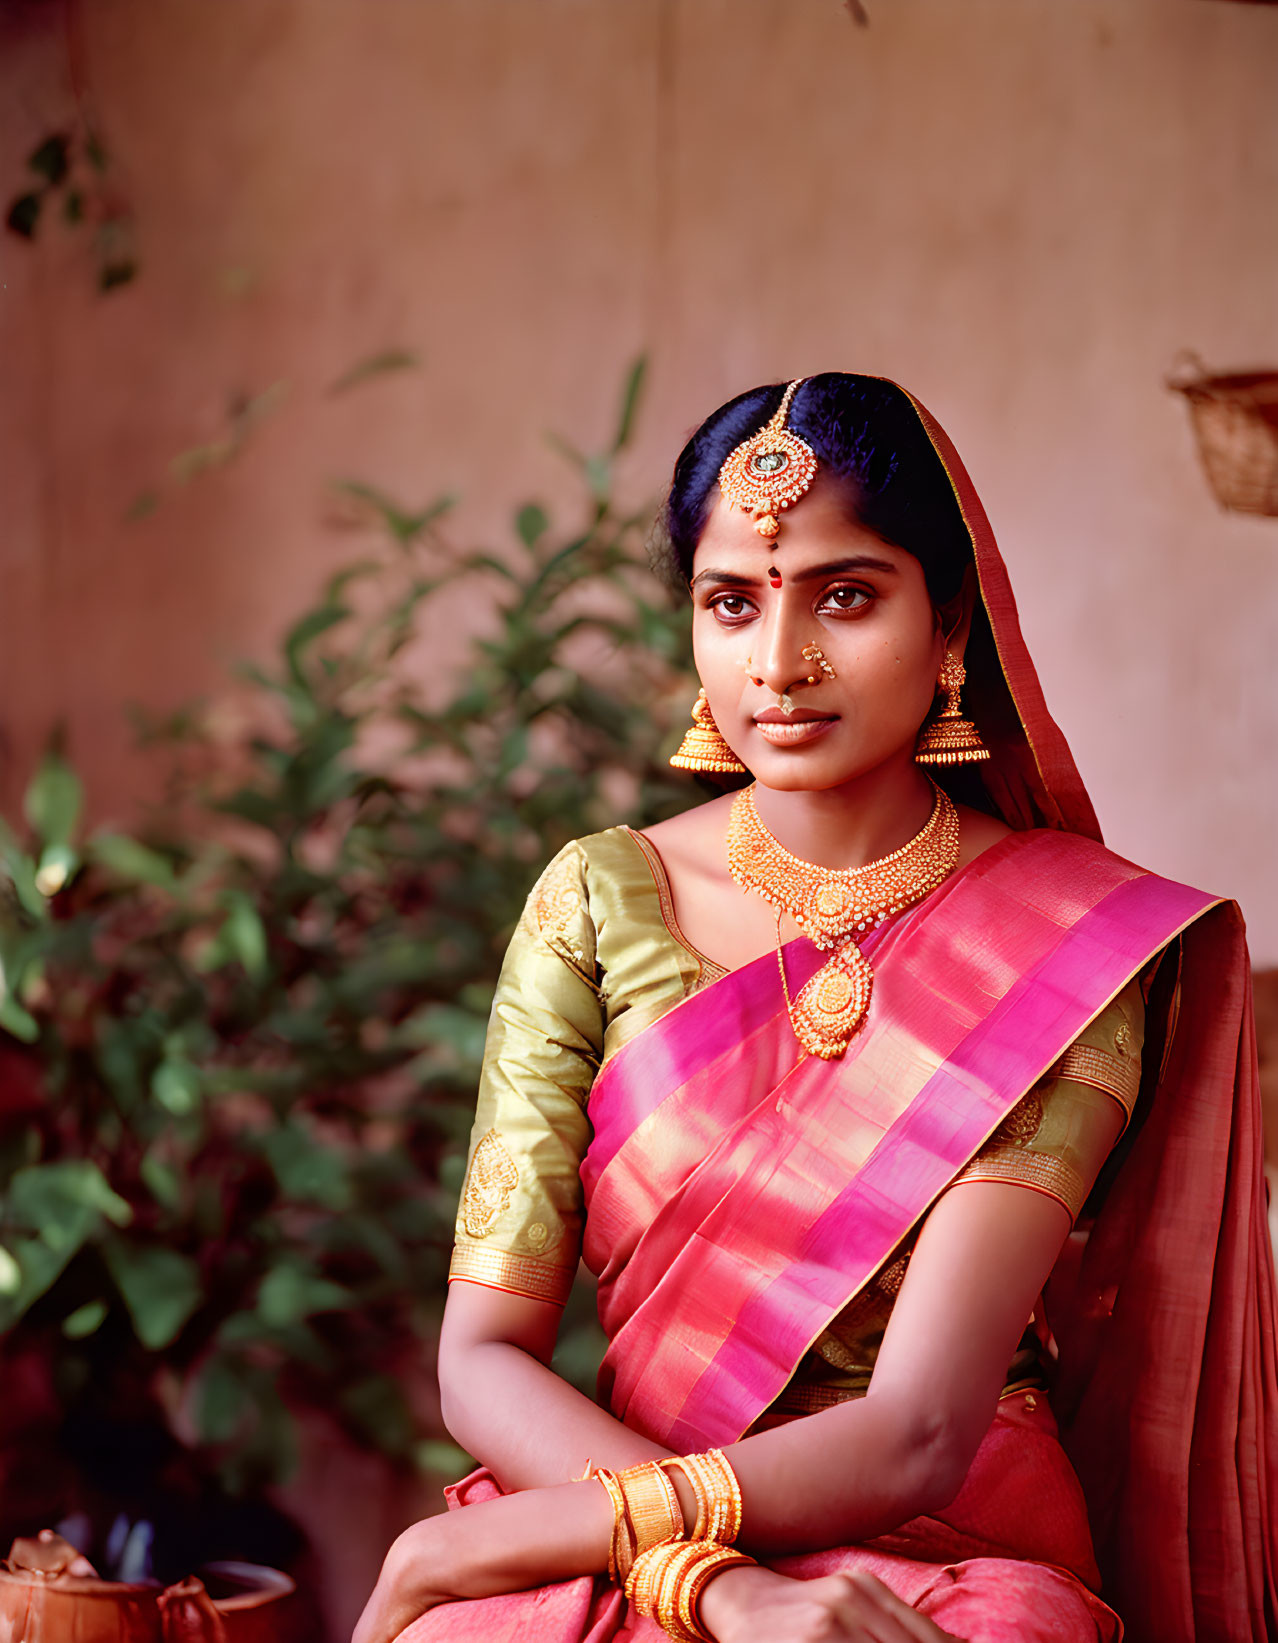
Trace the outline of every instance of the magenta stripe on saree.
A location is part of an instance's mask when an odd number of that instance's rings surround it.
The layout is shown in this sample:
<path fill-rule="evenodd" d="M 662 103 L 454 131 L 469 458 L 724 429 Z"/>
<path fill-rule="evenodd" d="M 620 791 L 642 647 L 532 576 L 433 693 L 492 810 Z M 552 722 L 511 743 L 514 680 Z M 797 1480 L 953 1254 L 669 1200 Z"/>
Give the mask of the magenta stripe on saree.
<path fill-rule="evenodd" d="M 590 1106 L 597 1139 L 583 1171 L 589 1199 L 587 1259 L 601 1275 L 600 1312 L 611 1342 L 601 1379 L 615 1413 L 662 1442 L 690 1447 L 735 1439 L 779 1393 L 813 1338 L 864 1284 L 945 1185 L 1086 1023 L 1153 954 L 1214 898 L 1157 878 L 1074 836 L 1042 832 L 1012 835 L 879 935 L 872 1018 L 843 1062 L 798 1061 L 776 978 L 754 965 L 695 996 L 615 1055 L 596 1083 Z"/>

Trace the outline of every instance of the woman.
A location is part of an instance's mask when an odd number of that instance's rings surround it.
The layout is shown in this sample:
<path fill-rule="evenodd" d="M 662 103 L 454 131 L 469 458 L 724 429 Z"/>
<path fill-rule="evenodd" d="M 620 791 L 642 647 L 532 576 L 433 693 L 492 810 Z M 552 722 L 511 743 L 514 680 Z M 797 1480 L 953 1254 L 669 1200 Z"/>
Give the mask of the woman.
<path fill-rule="evenodd" d="M 1275 1334 L 1245 952 L 1237 909 L 1108 854 L 1064 740 L 1047 715 L 987 519 L 947 437 L 915 399 L 883 379 L 830 374 L 744 394 L 709 417 L 680 456 L 666 513 L 671 555 L 694 600 L 694 648 L 703 687 L 682 761 L 697 769 L 749 771 L 755 782 L 640 834 L 619 827 L 568 846 L 543 874 L 512 943 L 495 1004 L 438 1366 L 448 1428 L 487 1467 L 452 1491 L 459 1510 L 414 1526 L 392 1548 L 355 1640 L 650 1638 L 924 1640 L 1118 1639 L 1226 1640 L 1274 1636 Z M 580 1252 L 599 1277 L 600 1315 L 609 1339 L 596 1406 L 549 1370 L 559 1314 Z"/>

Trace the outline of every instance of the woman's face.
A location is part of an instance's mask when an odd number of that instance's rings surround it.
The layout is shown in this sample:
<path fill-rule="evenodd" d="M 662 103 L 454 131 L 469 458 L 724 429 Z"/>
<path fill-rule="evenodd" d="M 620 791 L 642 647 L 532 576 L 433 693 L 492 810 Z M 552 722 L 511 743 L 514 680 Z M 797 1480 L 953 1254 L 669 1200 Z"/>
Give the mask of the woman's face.
<path fill-rule="evenodd" d="M 718 499 L 697 545 L 692 568 L 694 658 L 715 720 L 727 743 L 762 785 L 775 790 L 824 790 L 852 781 L 893 760 L 912 759 L 917 733 L 932 704 L 945 642 L 918 559 L 853 521 L 841 487 L 820 475 L 806 496 L 783 514 L 780 534 L 772 543 L 758 535 L 748 514 Z M 806 646 L 817 645 L 834 671 L 833 678 L 801 654 Z M 780 695 L 789 694 L 795 709 L 789 716 L 777 706 Z M 771 586 L 770 567 L 780 574 L 781 588 Z"/>

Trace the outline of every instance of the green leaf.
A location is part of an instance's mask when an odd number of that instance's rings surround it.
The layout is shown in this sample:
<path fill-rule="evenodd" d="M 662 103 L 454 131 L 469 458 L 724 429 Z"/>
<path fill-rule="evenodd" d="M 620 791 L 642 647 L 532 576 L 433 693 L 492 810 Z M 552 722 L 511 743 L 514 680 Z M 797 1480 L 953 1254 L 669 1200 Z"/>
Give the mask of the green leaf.
<path fill-rule="evenodd" d="M 79 864 L 79 856 L 71 846 L 62 844 L 53 844 L 46 847 L 42 852 L 34 880 L 37 890 L 47 899 L 57 894 L 69 881 Z"/>
<path fill-rule="evenodd" d="M 352 1297 L 348 1290 L 323 1278 L 311 1269 L 290 1260 L 285 1260 L 268 1272 L 260 1284 L 257 1299 L 257 1310 L 264 1322 L 276 1328 L 299 1322 L 312 1314 L 345 1309 L 351 1305 Z"/>
<path fill-rule="evenodd" d="M 198 1109 L 201 1092 L 201 1081 L 198 1069 L 187 1060 L 174 1058 L 161 1061 L 151 1076 L 151 1092 L 157 1102 L 174 1116 L 184 1117 Z"/>
<path fill-rule="evenodd" d="M 195 1401 L 195 1416 L 197 1427 L 203 1440 L 212 1444 L 224 1443 L 233 1438 L 252 1408 L 250 1393 L 236 1361 L 223 1356 L 215 1356 L 207 1363 L 199 1377 Z"/>
<path fill-rule="evenodd" d="M 378 513 L 392 537 L 402 545 L 411 542 L 438 518 L 455 506 L 457 498 L 446 494 L 416 513 L 406 511 L 374 487 L 358 481 L 339 481 L 336 488 L 367 503 Z"/>
<path fill-rule="evenodd" d="M 471 1456 L 457 1445 L 449 1441 L 433 1439 L 420 1441 L 413 1446 L 412 1453 L 414 1464 L 419 1471 L 440 1475 L 452 1479 L 460 1478 L 474 1469 L 476 1462 Z"/>
<path fill-rule="evenodd" d="M 317 638 L 350 617 L 350 607 L 337 603 L 328 603 L 308 612 L 287 634 L 284 644 L 284 651 L 290 672 L 297 683 L 304 686 L 306 682 L 304 663 L 308 650 Z"/>
<path fill-rule="evenodd" d="M 515 521 L 516 531 L 527 548 L 532 549 L 536 543 L 549 527 L 549 518 L 544 509 L 535 503 L 528 503 L 519 509 Z"/>
<path fill-rule="evenodd" d="M 62 1332 L 68 1339 L 76 1340 L 86 1338 L 96 1332 L 109 1313 L 107 1303 L 99 1299 L 85 1303 L 63 1319 Z"/>
<path fill-rule="evenodd" d="M 298 1124 L 288 1124 L 263 1136 L 262 1144 L 282 1191 L 289 1197 L 339 1211 L 348 1208 L 352 1198 L 349 1167 L 341 1152 L 318 1143 Z"/>
<path fill-rule="evenodd" d="M 613 454 L 618 453 L 628 445 L 632 435 L 634 423 L 646 377 L 648 363 L 646 355 L 640 355 L 631 366 L 623 392 L 619 421 L 612 447 Z"/>
<path fill-rule="evenodd" d="M 79 777 L 67 762 L 55 753 L 47 753 L 43 759 L 25 794 L 24 811 L 28 821 L 44 845 L 67 846 L 73 835 L 83 803 L 83 788 Z"/>
<path fill-rule="evenodd" d="M 601 503 L 606 502 L 611 488 L 611 465 L 608 457 L 603 455 L 591 455 L 586 460 L 584 467 L 585 477 L 596 500 Z"/>
<path fill-rule="evenodd" d="M 388 1374 L 371 1375 L 343 1389 L 339 1399 L 341 1408 L 353 1425 L 384 1453 L 394 1457 L 401 1457 L 410 1452 L 416 1432 L 416 1426 L 400 1384 Z"/>
<path fill-rule="evenodd" d="M 406 1042 L 427 1046 L 448 1047 L 464 1064 L 478 1064 L 482 1059 L 487 1029 L 486 1018 L 456 1005 L 440 1004 L 427 1007 L 415 1014 L 404 1026 L 409 1032 Z"/>
<path fill-rule="evenodd" d="M 177 1251 L 162 1246 L 137 1244 L 120 1238 L 111 1238 L 103 1249 L 107 1265 L 132 1319 L 138 1339 L 146 1348 L 158 1352 L 173 1342 L 202 1299 L 202 1288 L 197 1263 Z"/>
<path fill-rule="evenodd" d="M 131 259 L 114 259 L 103 263 L 99 270 L 97 281 L 100 290 L 107 291 L 131 282 L 137 275 L 137 263 Z"/>
<path fill-rule="evenodd" d="M 439 1182 L 441 1190 L 455 1197 L 460 1195 L 464 1183 L 467 1166 L 467 1155 L 463 1153 L 448 1153 L 441 1161 L 439 1168 Z"/>
<path fill-rule="evenodd" d="M 148 517 L 158 509 L 160 501 L 160 494 L 155 489 L 148 489 L 138 493 L 129 506 L 124 516 L 126 521 L 131 522 Z"/>
<path fill-rule="evenodd" d="M 6 218 L 6 225 L 11 232 L 28 239 L 33 238 L 41 209 L 42 201 L 41 194 L 34 192 L 27 192 L 16 197 L 11 203 Z"/>
<path fill-rule="evenodd" d="M 177 1172 L 153 1152 L 148 1152 L 142 1159 L 139 1166 L 139 1175 L 155 1199 L 163 1208 L 171 1211 L 177 1208 L 180 1201 L 181 1190 Z"/>
<path fill-rule="evenodd" d="M 165 856 L 129 836 L 112 834 L 99 834 L 89 843 L 88 852 L 92 859 L 126 882 L 147 883 L 173 891 L 177 886 L 173 866 Z"/>
<path fill-rule="evenodd" d="M 40 1035 L 39 1023 L 14 997 L 0 977 L 0 1028 L 25 1043 L 36 1043 Z"/>
<path fill-rule="evenodd" d="M 7 1248 L 0 1246 L 0 1295 L 9 1296 L 16 1294 L 22 1284 L 22 1271 L 16 1259 Z"/>
<path fill-rule="evenodd" d="M 198 956 L 196 967 L 202 971 L 211 971 L 231 962 L 239 962 L 251 980 L 260 981 L 267 971 L 267 935 L 261 919 L 251 900 L 243 892 L 227 892 L 223 899 L 228 911 L 219 931 Z"/>
<path fill-rule="evenodd" d="M 51 1289 L 75 1252 L 74 1247 L 54 1248 L 40 1238 L 12 1238 L 10 1252 L 19 1272 L 20 1280 L 15 1290 L 0 1295 L 0 1333 L 9 1330 L 32 1305 Z"/>
<path fill-rule="evenodd" d="M 375 354 L 357 363 L 341 375 L 330 387 L 329 392 L 335 394 L 342 392 L 375 376 L 416 367 L 420 364 L 419 356 L 410 350 L 399 348 L 391 348 Z"/>
<path fill-rule="evenodd" d="M 45 899 L 37 887 L 35 864 L 24 850 L 10 827 L 0 817 L 0 868 L 9 876 L 22 909 L 41 921 L 47 916 Z"/>
<path fill-rule="evenodd" d="M 69 139 L 65 134 L 55 133 L 44 139 L 28 157 L 28 168 L 45 179 L 48 184 L 55 186 L 65 180 L 69 167 Z"/>
<path fill-rule="evenodd" d="M 19 1169 L 11 1179 L 8 1197 L 10 1215 L 57 1252 L 73 1253 L 97 1227 L 102 1216 L 120 1226 L 129 1224 L 133 1213 L 128 1203 L 113 1190 L 98 1167 L 87 1159 L 71 1159 Z"/>

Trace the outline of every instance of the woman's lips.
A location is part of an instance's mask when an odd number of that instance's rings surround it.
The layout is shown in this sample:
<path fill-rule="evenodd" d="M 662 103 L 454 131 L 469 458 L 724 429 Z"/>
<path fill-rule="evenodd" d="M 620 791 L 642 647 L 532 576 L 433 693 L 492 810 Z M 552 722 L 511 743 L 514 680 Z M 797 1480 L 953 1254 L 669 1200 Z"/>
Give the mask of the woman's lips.
<path fill-rule="evenodd" d="M 823 736 L 838 723 L 838 716 L 817 716 L 807 710 L 801 718 L 799 709 L 792 717 L 772 717 L 774 710 L 768 710 L 768 715 L 755 719 L 755 727 L 761 736 L 773 746 L 782 747 L 794 747 L 807 744 Z"/>

